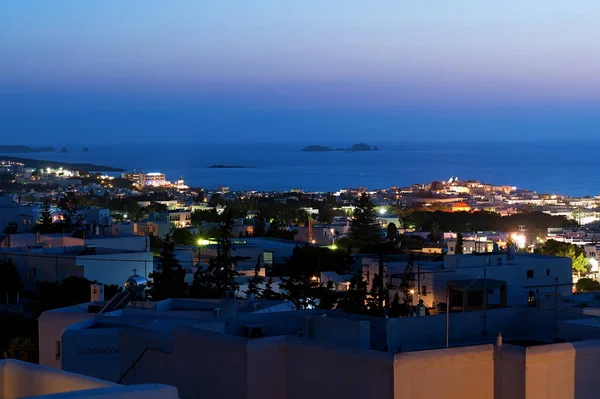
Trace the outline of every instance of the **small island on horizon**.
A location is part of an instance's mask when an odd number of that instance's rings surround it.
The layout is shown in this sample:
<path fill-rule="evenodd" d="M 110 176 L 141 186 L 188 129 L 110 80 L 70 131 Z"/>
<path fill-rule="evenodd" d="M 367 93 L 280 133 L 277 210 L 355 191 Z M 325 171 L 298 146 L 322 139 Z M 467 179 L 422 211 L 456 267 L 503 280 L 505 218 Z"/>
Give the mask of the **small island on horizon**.
<path fill-rule="evenodd" d="M 317 145 L 310 145 L 300 150 L 303 152 L 321 152 L 344 151 L 350 152 L 369 151 L 377 151 L 380 149 L 376 146 L 372 147 L 365 143 L 354 144 L 351 148 L 334 148 L 325 146 Z"/>

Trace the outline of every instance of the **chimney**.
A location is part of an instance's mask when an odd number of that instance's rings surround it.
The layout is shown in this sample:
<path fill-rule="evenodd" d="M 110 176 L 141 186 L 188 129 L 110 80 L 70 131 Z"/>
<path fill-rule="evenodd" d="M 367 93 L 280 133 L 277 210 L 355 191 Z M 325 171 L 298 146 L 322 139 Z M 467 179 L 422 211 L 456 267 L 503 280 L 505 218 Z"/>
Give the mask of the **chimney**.
<path fill-rule="evenodd" d="M 235 317 L 237 312 L 237 301 L 236 297 L 235 292 L 230 291 L 226 291 L 223 295 L 220 301 L 221 315 L 225 317 Z"/>
<path fill-rule="evenodd" d="M 91 302 L 103 302 L 104 300 L 104 289 L 103 284 L 92 284 L 91 287 Z"/>
<path fill-rule="evenodd" d="M 512 245 L 508 248 L 507 249 L 507 260 L 510 261 L 514 260 L 515 258 L 515 247 L 516 246 Z"/>

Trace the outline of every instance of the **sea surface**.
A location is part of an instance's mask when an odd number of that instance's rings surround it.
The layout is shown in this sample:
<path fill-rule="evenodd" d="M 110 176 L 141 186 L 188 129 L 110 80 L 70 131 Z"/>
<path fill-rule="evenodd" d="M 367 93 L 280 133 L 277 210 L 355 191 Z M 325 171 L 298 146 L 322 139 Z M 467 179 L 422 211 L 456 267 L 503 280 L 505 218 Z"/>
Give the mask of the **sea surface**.
<path fill-rule="evenodd" d="M 68 153 L 49 152 L 45 153 L 9 154 L 29 158 L 70 162 L 86 162 L 123 168 L 128 171 L 163 172 L 171 182 L 183 177 L 189 186 L 212 189 L 218 186 L 229 186 L 231 190 L 264 190 L 268 191 L 298 189 L 309 191 L 336 191 L 340 189 L 360 186 L 370 189 L 385 188 L 448 179 L 453 175 L 462 180 L 473 179 L 494 184 L 510 185 L 542 192 L 576 196 L 600 194 L 600 177 L 598 162 L 599 142 L 511 142 L 468 142 L 454 141 L 442 142 L 433 140 L 429 142 L 368 143 L 379 147 L 380 151 L 364 152 L 301 152 L 302 147 L 312 144 L 349 147 L 354 143 L 285 143 L 247 144 L 234 142 L 218 144 L 187 143 L 151 144 L 87 145 L 89 152 L 82 152 L 82 146 L 67 146 Z M 215 164 L 247 166 L 247 169 L 210 169 Z M 62 145 L 53 144 L 59 150 Z"/>

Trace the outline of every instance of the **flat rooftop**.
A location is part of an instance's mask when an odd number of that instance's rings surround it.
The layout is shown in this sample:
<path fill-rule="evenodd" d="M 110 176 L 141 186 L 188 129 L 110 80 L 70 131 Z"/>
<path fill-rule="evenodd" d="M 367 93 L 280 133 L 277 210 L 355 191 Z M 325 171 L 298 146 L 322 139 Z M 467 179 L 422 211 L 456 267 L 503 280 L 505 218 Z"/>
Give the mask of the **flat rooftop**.
<path fill-rule="evenodd" d="M 65 398 L 64 393 L 69 393 L 69 398 L 76 399 L 104 397 L 118 397 L 123 399 L 144 397 L 149 398 L 177 399 L 179 395 L 177 389 L 171 386 L 156 384 L 124 386 L 106 381 L 64 371 L 10 359 L 0 360 L 0 399 L 13 399 L 42 397 L 46 399 L 57 398 Z"/>
<path fill-rule="evenodd" d="M 49 256 L 79 256 L 124 254 L 141 253 L 146 251 L 138 251 L 130 250 L 99 247 L 87 248 L 83 246 L 67 246 L 65 247 L 59 247 L 30 249 L 26 247 L 8 248 L 2 249 L 2 253 L 9 255 L 12 253 L 16 255 Z"/>

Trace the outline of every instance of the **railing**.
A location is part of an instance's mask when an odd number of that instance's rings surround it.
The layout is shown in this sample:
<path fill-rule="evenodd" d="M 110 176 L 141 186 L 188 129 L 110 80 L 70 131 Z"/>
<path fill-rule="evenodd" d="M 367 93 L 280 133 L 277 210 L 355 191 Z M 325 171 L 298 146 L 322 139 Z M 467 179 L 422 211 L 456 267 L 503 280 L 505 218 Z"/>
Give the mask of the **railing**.
<path fill-rule="evenodd" d="M 147 352 L 152 351 L 165 354 L 171 354 L 173 353 L 164 350 L 153 348 L 145 348 L 132 364 L 118 380 L 117 383 L 120 384 L 131 371 L 141 360 Z"/>

